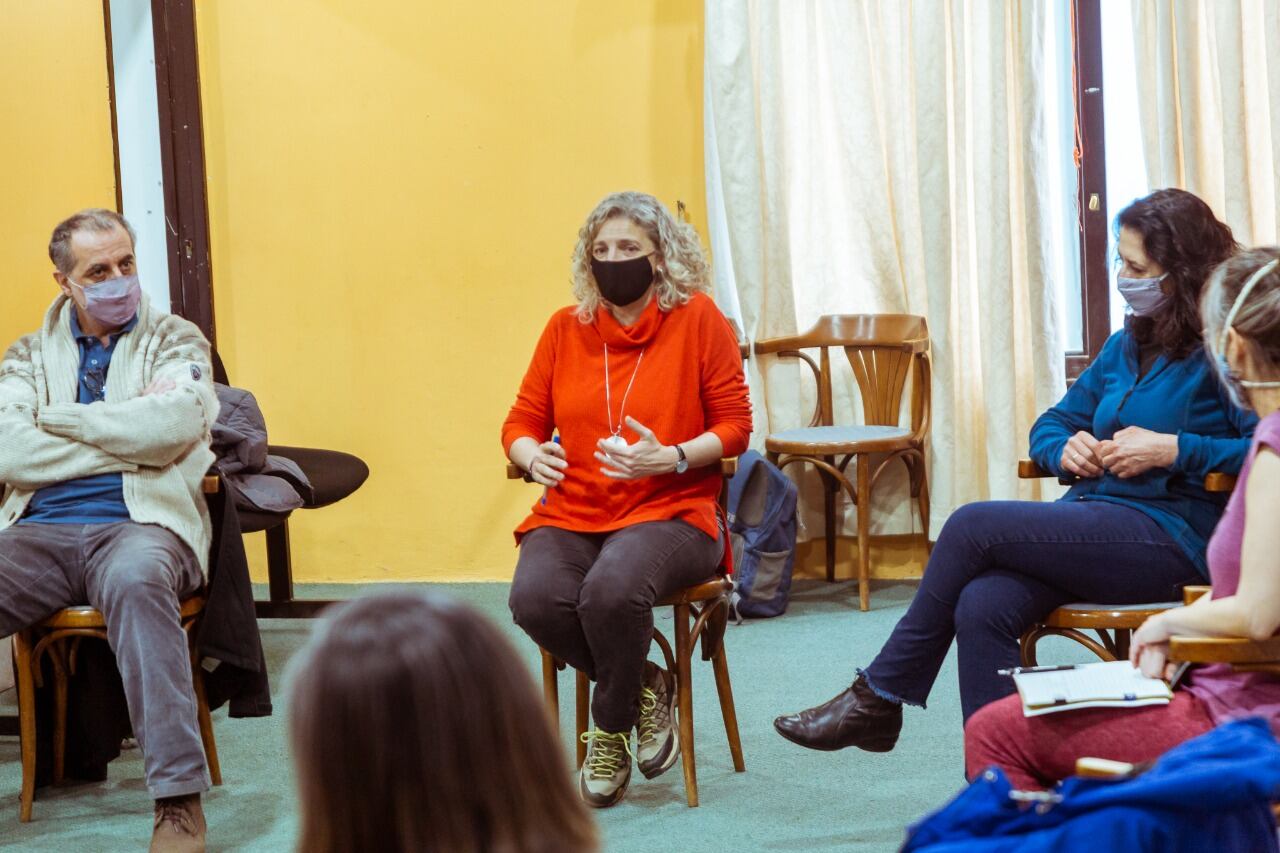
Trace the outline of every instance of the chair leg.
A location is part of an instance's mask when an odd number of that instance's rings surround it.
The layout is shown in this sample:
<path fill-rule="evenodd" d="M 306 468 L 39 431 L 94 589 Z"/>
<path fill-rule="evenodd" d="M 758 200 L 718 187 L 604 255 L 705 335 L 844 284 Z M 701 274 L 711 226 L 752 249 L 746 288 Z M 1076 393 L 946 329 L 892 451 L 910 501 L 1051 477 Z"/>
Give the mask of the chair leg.
<path fill-rule="evenodd" d="M 559 733 L 558 673 L 553 656 L 541 649 L 544 699 L 549 717 L 554 730 Z"/>
<path fill-rule="evenodd" d="M 826 574 L 828 583 L 834 582 L 835 577 L 836 524 L 836 495 L 837 485 L 833 477 L 825 471 L 820 471 L 824 494 L 824 524 L 825 540 Z M 834 460 L 828 456 L 827 460 L 829 464 L 834 464 Z"/>
<path fill-rule="evenodd" d="M 694 749 L 691 674 L 691 659 L 693 652 L 690 621 L 690 607 L 686 603 L 674 607 L 674 626 L 678 671 L 676 677 L 678 708 L 678 732 L 687 800 L 689 807 L 698 807 L 698 798 L 696 774 L 696 762 Z"/>
<path fill-rule="evenodd" d="M 726 651 L 723 642 L 712 659 L 713 670 L 723 718 L 734 767 L 736 772 L 743 772 L 745 769 L 734 702 L 728 668 Z"/>
<path fill-rule="evenodd" d="M 927 554 L 931 554 L 933 545 L 930 535 L 930 529 L 929 525 L 930 513 L 928 475 L 925 462 L 922 458 L 919 463 L 920 477 L 920 483 L 917 500 Z"/>
<path fill-rule="evenodd" d="M 1019 639 L 1020 656 L 1021 666 L 1032 667 L 1037 665 L 1036 647 L 1039 640 L 1043 635 L 1043 625 L 1036 624 L 1028 628 Z"/>
<path fill-rule="evenodd" d="M 869 456 L 860 453 L 856 459 L 857 525 L 859 599 L 860 611 L 869 610 L 870 515 L 871 511 L 871 497 Z"/>
<path fill-rule="evenodd" d="M 54 726 L 52 784 L 60 784 L 65 777 L 65 764 L 68 693 L 68 676 L 66 656 L 62 642 L 51 643 L 49 651 L 54 673 Z"/>
<path fill-rule="evenodd" d="M 203 671 L 197 657 L 193 655 L 193 687 L 197 702 L 198 722 L 212 784 L 216 786 L 222 786 L 222 777 L 212 721 L 205 688 Z"/>
<path fill-rule="evenodd" d="M 293 600 L 294 595 L 288 520 L 284 519 L 280 524 L 270 528 L 265 532 L 267 551 L 269 591 L 270 601 L 274 603 L 289 602 Z"/>
<path fill-rule="evenodd" d="M 589 724 L 590 689 L 590 681 L 586 674 L 580 671 L 575 671 L 576 675 L 576 756 L 577 768 L 581 768 L 585 760 L 587 748 L 581 736 L 587 731 Z"/>
<path fill-rule="evenodd" d="M 1130 642 L 1132 634 L 1132 629 L 1117 628 L 1112 631 L 1112 638 L 1116 656 L 1116 660 L 1124 660 L 1129 658 Z"/>
<path fill-rule="evenodd" d="M 25 823 L 31 820 L 36 771 L 36 715 L 32 661 L 32 638 L 29 631 L 23 630 L 14 635 L 13 643 L 19 703 L 19 718 L 21 745 L 22 780 L 20 802 L 20 821 Z"/>

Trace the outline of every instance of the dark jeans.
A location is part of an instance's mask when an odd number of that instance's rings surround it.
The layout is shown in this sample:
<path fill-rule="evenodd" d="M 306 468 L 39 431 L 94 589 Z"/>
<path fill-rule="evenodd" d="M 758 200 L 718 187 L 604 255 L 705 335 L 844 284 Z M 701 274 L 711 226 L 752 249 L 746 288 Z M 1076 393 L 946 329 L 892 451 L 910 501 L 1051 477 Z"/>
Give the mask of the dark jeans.
<path fill-rule="evenodd" d="M 19 524 L 0 531 L 0 637 L 18 631 L 64 607 L 87 603 L 102 612 L 125 692 L 131 723 L 143 754 L 148 789 L 155 799 L 200 792 L 210 786 L 200 734 L 187 639 L 180 622 L 179 599 L 200 589 L 204 579 L 193 553 L 175 534 L 156 525 L 120 522 L 107 524 Z"/>
<path fill-rule="evenodd" d="M 627 731 L 636 724 L 644 663 L 652 640 L 654 602 L 680 589 L 707 580 L 715 573 L 723 547 L 699 529 L 681 521 L 644 522 L 610 533 L 578 533 L 550 527 L 537 528 L 523 537 L 509 601 L 514 620 L 540 647 L 597 681 L 591 711 L 596 728 L 609 732 Z"/>
<path fill-rule="evenodd" d="M 916 596 L 878 655 L 863 672 L 876 692 L 887 698 L 923 707 L 954 636 L 957 642 L 962 710 L 966 720 L 981 707 L 1016 691 L 1012 679 L 998 675 L 996 670 L 1019 665 L 1018 639 L 1025 630 L 1060 605 L 1076 601 L 1110 604 L 1133 604 L 1179 600 L 1181 585 L 1203 581 L 1193 564 L 1173 539 L 1145 514 L 1129 507 L 1094 501 L 1055 502 L 997 501 L 965 505 L 952 515 L 939 535 Z"/>

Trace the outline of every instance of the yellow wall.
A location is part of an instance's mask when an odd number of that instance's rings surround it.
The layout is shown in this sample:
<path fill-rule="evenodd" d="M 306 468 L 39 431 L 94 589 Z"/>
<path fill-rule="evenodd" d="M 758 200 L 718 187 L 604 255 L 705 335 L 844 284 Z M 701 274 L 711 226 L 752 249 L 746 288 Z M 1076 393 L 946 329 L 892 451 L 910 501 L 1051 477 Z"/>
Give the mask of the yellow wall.
<path fill-rule="evenodd" d="M 578 0 L 348 3 L 337 0 L 197 0 L 218 338 L 233 381 L 257 393 L 275 442 L 349 450 L 367 460 L 373 473 L 365 487 L 344 504 L 294 516 L 295 575 L 300 581 L 508 579 L 515 559 L 510 532 L 537 496 L 533 486 L 505 481 L 498 432 L 543 323 L 552 310 L 569 302 L 568 259 L 581 221 L 598 199 L 613 189 L 637 188 L 688 204 L 695 224 L 705 233 L 701 114 L 702 4 L 693 0 Z"/>
<path fill-rule="evenodd" d="M 57 292 L 47 254 L 48 236 L 59 220 L 83 207 L 97 206 L 115 209 L 115 183 L 102 0 L 43 0 L 39 2 L 0 2 L 0 106 L 5 128 L 0 133 L 0 258 L 3 262 L 3 289 L 0 293 L 0 348 L 39 326 L 45 310 Z"/>

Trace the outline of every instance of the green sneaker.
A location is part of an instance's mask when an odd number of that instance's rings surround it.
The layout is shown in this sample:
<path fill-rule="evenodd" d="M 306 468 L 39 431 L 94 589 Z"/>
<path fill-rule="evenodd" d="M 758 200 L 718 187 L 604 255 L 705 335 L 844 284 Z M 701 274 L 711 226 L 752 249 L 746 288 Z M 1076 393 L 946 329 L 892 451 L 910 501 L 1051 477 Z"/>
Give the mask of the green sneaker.
<path fill-rule="evenodd" d="M 583 800 L 592 808 L 604 808 L 614 805 L 623 798 L 630 779 L 632 754 L 630 732 L 611 733 L 598 730 L 592 730 L 582 734 L 581 740 L 588 745 L 588 751 L 580 772 L 579 791 Z"/>
<path fill-rule="evenodd" d="M 640 713 L 637 725 L 637 752 L 636 757 L 639 769 L 647 779 L 655 778 L 665 772 L 673 766 L 680 754 L 679 743 L 674 723 L 676 698 L 673 675 L 650 661 L 646 661 L 640 699 Z"/>

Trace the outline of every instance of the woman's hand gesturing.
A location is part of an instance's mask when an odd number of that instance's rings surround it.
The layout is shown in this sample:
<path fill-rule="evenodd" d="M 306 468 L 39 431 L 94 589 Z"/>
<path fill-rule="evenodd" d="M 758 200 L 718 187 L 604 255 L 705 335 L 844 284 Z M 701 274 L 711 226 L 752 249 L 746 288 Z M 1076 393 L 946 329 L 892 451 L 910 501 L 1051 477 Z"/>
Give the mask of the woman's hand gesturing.
<path fill-rule="evenodd" d="M 598 440 L 595 458 L 603 464 L 600 470 L 607 476 L 619 480 L 632 480 L 654 475 L 674 472 L 678 455 L 674 447 L 668 447 L 660 443 L 651 430 L 628 415 L 625 419 L 627 427 L 640 436 L 635 443 L 623 446 L 615 446 L 604 439 Z"/>
<path fill-rule="evenodd" d="M 539 444 L 529 463 L 527 470 L 532 480 L 547 487 L 555 487 L 566 477 L 563 472 L 568 466 L 563 447 L 555 441 L 547 441 Z"/>

